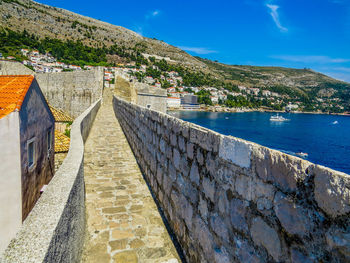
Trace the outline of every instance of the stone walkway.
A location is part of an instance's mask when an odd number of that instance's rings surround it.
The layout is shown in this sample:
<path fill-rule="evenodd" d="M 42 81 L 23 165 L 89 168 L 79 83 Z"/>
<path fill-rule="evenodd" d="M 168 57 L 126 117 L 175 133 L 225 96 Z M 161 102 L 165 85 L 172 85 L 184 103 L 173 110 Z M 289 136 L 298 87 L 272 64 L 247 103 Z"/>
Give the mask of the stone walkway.
<path fill-rule="evenodd" d="M 132 263 L 136 262 L 155 263 L 173 263 L 180 262 L 178 255 L 140 171 L 136 161 L 113 111 L 111 91 L 105 90 L 104 101 L 98 113 L 85 146 L 85 158 L 84 162 L 86 193 L 87 227 L 88 231 L 83 254 L 82 262 L 102 262 Z"/>

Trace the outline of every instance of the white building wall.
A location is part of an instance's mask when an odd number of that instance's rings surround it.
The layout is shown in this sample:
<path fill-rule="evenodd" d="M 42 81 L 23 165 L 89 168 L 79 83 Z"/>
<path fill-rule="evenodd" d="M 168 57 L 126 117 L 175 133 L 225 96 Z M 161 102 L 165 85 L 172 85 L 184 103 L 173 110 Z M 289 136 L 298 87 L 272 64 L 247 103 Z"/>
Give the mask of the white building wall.
<path fill-rule="evenodd" d="M 1 151 L 0 174 L 0 250 L 0 254 L 3 252 L 22 224 L 22 212 L 21 183 L 20 148 L 19 119 L 19 115 L 18 112 L 13 112 L 0 120 L 0 147 Z"/>

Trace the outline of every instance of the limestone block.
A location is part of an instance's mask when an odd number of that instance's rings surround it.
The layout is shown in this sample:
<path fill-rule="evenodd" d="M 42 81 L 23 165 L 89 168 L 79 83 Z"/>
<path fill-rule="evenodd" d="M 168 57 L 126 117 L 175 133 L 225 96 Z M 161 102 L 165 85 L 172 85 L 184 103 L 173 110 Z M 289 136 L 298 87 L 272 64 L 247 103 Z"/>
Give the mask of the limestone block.
<path fill-rule="evenodd" d="M 309 257 L 305 255 L 301 252 L 296 249 L 292 249 L 291 252 L 291 259 L 292 263 L 311 263 L 316 262 L 316 261 Z"/>
<path fill-rule="evenodd" d="M 188 142 L 186 145 L 186 147 L 187 157 L 192 160 L 194 156 L 194 146 L 193 144 Z"/>
<path fill-rule="evenodd" d="M 235 138 L 228 136 L 222 136 L 220 140 L 219 153 L 219 157 L 223 159 L 231 162 L 234 164 L 244 168 L 250 168 L 251 164 L 251 157 L 252 145 L 246 141 Z"/>
<path fill-rule="evenodd" d="M 233 261 L 230 258 L 229 254 L 226 251 L 223 247 L 219 249 L 218 248 L 214 250 L 214 258 L 216 263 L 230 263 Z"/>
<path fill-rule="evenodd" d="M 204 159 L 203 154 L 200 148 L 197 148 L 196 158 L 198 162 L 199 165 L 203 165 L 204 163 Z"/>
<path fill-rule="evenodd" d="M 232 199 L 230 203 L 230 208 L 229 210 L 232 227 L 238 230 L 243 232 L 247 232 L 248 230 L 248 225 L 246 219 L 247 210 L 248 206 L 248 203 L 238 199 Z"/>
<path fill-rule="evenodd" d="M 190 178 L 191 182 L 195 183 L 198 187 L 199 186 L 199 182 L 200 178 L 199 175 L 198 166 L 196 162 L 194 161 L 192 164 L 190 172 Z"/>
<path fill-rule="evenodd" d="M 234 239 L 234 243 L 236 248 L 235 250 L 235 254 L 239 262 L 243 262 L 256 263 L 264 262 L 257 252 L 255 248 L 249 244 L 250 243 L 246 240 L 243 240 L 239 238 L 235 237 Z"/>
<path fill-rule="evenodd" d="M 282 193 L 278 192 L 275 197 L 274 202 L 274 210 L 281 224 L 286 231 L 291 234 L 295 234 L 301 236 L 307 235 L 312 230 L 313 226 L 312 222 L 304 208 L 296 204 L 292 200 Z"/>
<path fill-rule="evenodd" d="M 186 198 L 182 197 L 181 200 L 183 206 L 182 211 L 182 216 L 184 220 L 186 225 L 187 225 L 188 229 L 192 229 L 192 225 L 193 209 L 192 205 L 188 202 L 187 202 Z"/>
<path fill-rule="evenodd" d="M 176 145 L 177 147 L 177 137 L 175 133 L 171 133 L 170 137 L 170 141 L 171 145 L 175 147 Z"/>
<path fill-rule="evenodd" d="M 215 177 L 217 170 L 217 165 L 216 161 L 210 152 L 208 152 L 207 155 L 206 162 L 205 160 L 205 165 L 210 174 Z"/>
<path fill-rule="evenodd" d="M 179 148 L 181 152 L 185 152 L 186 150 L 186 146 L 184 137 L 180 136 L 178 136 L 178 142 Z"/>
<path fill-rule="evenodd" d="M 253 198 L 253 190 L 252 178 L 242 174 L 236 178 L 235 185 L 235 189 L 237 193 L 245 199 L 249 201 L 251 201 Z"/>
<path fill-rule="evenodd" d="M 180 157 L 181 159 L 179 151 L 175 148 L 173 148 L 173 163 L 176 169 L 179 170 L 180 170 Z"/>
<path fill-rule="evenodd" d="M 199 205 L 198 207 L 200 214 L 205 221 L 207 220 L 208 212 L 208 206 L 206 200 L 204 199 L 200 196 Z"/>
<path fill-rule="evenodd" d="M 211 227 L 216 235 L 220 238 L 221 242 L 229 242 L 229 237 L 228 228 L 227 226 L 220 215 L 216 214 L 215 214 L 210 217 L 210 223 Z"/>
<path fill-rule="evenodd" d="M 204 177 L 202 182 L 203 190 L 204 194 L 213 202 L 214 202 L 215 188 L 215 181 L 210 181 L 210 179 L 206 177 Z"/>
<path fill-rule="evenodd" d="M 306 171 L 311 165 L 311 163 L 296 157 L 263 147 L 259 146 L 254 146 L 253 157 L 255 159 L 256 169 L 258 176 L 266 182 L 267 181 L 271 182 L 277 186 L 281 188 L 281 190 L 288 192 L 292 191 L 296 191 L 298 181 L 302 181 L 307 177 Z"/>
<path fill-rule="evenodd" d="M 212 241 L 213 243 L 213 238 L 207 226 L 203 220 L 199 217 L 194 218 L 194 227 L 195 231 L 192 232 L 193 235 L 195 240 L 199 243 L 202 248 L 205 255 L 209 262 L 210 262 L 210 258 L 212 258 L 214 254 L 213 246 Z"/>
<path fill-rule="evenodd" d="M 256 244 L 265 247 L 268 252 L 273 258 L 276 261 L 280 261 L 282 257 L 282 251 L 281 244 L 280 240 L 276 231 L 272 228 L 260 217 L 257 217 L 253 219 L 251 229 L 251 234 L 252 238 L 255 243 Z"/>
<path fill-rule="evenodd" d="M 316 200 L 320 208 L 326 212 L 330 216 L 334 217 L 348 213 L 350 210 L 350 176 L 346 174 L 332 170 L 322 166 L 317 165 L 314 170 L 315 175 L 314 184 L 315 182 L 315 187 L 314 191 Z"/>
<path fill-rule="evenodd" d="M 268 200 L 270 199 L 264 198 L 260 198 L 256 201 L 257 209 L 261 211 L 266 210 L 268 210 L 272 208 L 273 206 L 272 201 Z"/>
<path fill-rule="evenodd" d="M 349 262 L 350 260 L 350 230 L 346 231 L 345 231 L 338 229 L 330 229 L 326 234 L 326 238 L 328 246 L 332 249 L 336 249 L 338 251 L 346 257 Z"/>

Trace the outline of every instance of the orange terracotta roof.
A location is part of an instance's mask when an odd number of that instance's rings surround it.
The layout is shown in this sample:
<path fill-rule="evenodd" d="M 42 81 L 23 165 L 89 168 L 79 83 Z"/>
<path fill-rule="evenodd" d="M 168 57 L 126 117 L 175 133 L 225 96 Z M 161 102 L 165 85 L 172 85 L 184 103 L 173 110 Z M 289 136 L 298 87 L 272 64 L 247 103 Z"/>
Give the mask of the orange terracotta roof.
<path fill-rule="evenodd" d="M 0 119 L 4 117 L 10 113 L 16 110 L 20 111 L 25 96 L 35 76 L 29 75 L 5 75 L 0 77 Z"/>
<path fill-rule="evenodd" d="M 55 153 L 57 153 L 68 152 L 69 150 L 70 142 L 70 138 L 64 134 L 57 130 L 55 130 Z"/>
<path fill-rule="evenodd" d="M 53 107 L 54 106 L 49 105 L 51 111 L 54 117 L 56 123 L 57 122 L 73 122 L 73 117 L 72 119 L 69 115 L 62 111 Z"/>

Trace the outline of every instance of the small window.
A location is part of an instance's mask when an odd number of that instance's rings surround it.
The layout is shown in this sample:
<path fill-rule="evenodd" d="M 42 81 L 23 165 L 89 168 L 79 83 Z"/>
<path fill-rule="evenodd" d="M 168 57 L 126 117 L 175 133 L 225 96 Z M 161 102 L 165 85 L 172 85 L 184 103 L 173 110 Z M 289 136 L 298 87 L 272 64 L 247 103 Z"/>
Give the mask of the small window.
<path fill-rule="evenodd" d="M 28 167 L 31 168 L 34 166 L 35 156 L 35 141 L 36 140 L 33 139 L 29 140 L 27 145 L 28 149 Z"/>
<path fill-rule="evenodd" d="M 147 104 L 146 106 L 148 110 L 149 109 L 151 108 L 151 104 Z"/>
<path fill-rule="evenodd" d="M 47 148 L 48 152 L 50 152 L 52 145 L 51 146 L 52 142 L 52 133 L 51 129 L 47 131 Z"/>

